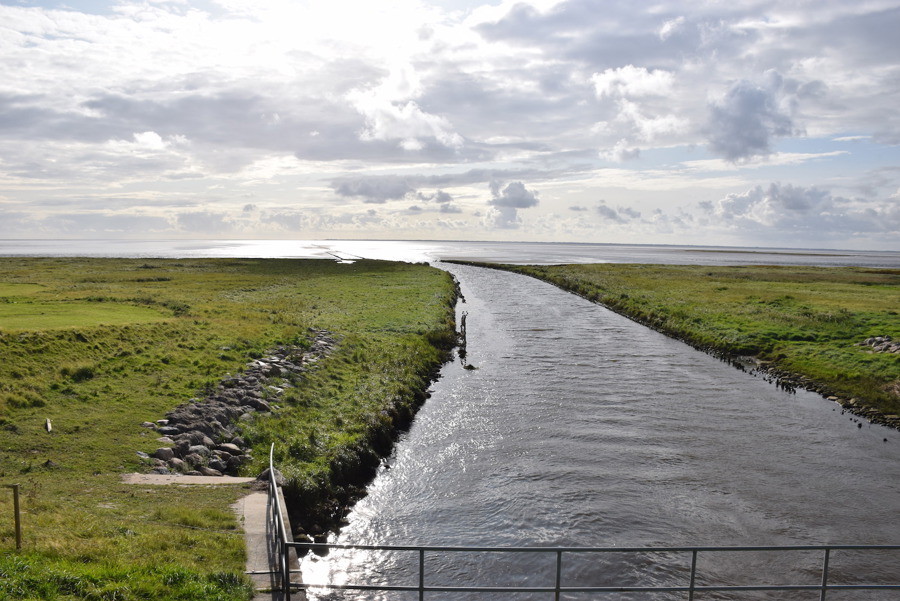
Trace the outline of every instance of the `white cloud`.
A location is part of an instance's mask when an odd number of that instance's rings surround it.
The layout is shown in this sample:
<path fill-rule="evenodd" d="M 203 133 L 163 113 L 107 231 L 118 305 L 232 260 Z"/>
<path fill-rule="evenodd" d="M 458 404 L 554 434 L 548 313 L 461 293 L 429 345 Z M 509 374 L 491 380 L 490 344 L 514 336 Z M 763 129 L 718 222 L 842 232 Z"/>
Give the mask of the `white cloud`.
<path fill-rule="evenodd" d="M 522 182 L 513 182 L 509 184 L 501 190 L 502 185 L 498 182 L 491 182 L 492 199 L 488 202 L 493 206 L 498 207 L 506 207 L 520 209 L 533 207 L 537 205 L 538 201 L 536 192 L 527 189 Z"/>
<path fill-rule="evenodd" d="M 598 98 L 610 97 L 615 98 L 621 97 L 628 98 L 635 98 L 647 96 L 666 96 L 672 89 L 674 78 L 670 72 L 658 69 L 654 70 L 649 70 L 643 67 L 637 67 L 629 64 L 624 67 L 606 70 L 601 73 L 595 73 L 591 78 Z"/>
<path fill-rule="evenodd" d="M 724 224 L 750 234 L 764 232 L 770 237 L 791 236 L 807 244 L 816 240 L 825 242 L 835 239 L 848 239 L 874 236 L 878 239 L 885 235 L 900 236 L 900 207 L 894 202 L 874 204 L 832 195 L 827 191 L 819 188 L 795 186 L 788 184 L 772 183 L 767 186 L 757 186 L 742 193 L 732 193 L 714 202 L 703 205 L 711 215 Z"/>
<path fill-rule="evenodd" d="M 516 229 L 522 226 L 523 221 L 517 212 L 521 209 L 526 209 L 537 206 L 539 202 L 536 192 L 527 189 L 522 182 L 512 182 L 504 188 L 500 182 L 494 180 L 491 184 L 492 197 L 488 202 L 490 207 L 482 223 L 489 228 L 508 229 Z"/>
<path fill-rule="evenodd" d="M 142 147 L 154 150 L 161 150 L 165 148 L 166 144 L 161 137 L 156 132 L 148 131 L 149 132 L 137 133 L 133 135 L 136 144 Z"/>
<path fill-rule="evenodd" d="M 382 177 L 378 178 L 356 177 L 343 177 L 332 182 L 332 187 L 339 196 L 361 198 L 368 203 L 383 203 L 389 200 L 398 200 L 414 194 L 415 190 L 406 179 L 398 177 Z"/>
<path fill-rule="evenodd" d="M 500 207 L 491 207 L 484 216 L 482 220 L 482 225 L 488 229 L 517 229 L 521 227 L 523 222 L 517 211 L 514 207 L 498 206 Z"/>
<path fill-rule="evenodd" d="M 778 72 L 771 70 L 765 74 L 762 82 L 758 83 L 742 80 L 735 82 L 722 97 L 709 104 L 709 121 L 706 129 L 710 148 L 712 152 L 730 161 L 737 161 L 772 154 L 775 138 L 792 135 L 798 131 L 793 119 L 795 98 L 785 90 L 784 80 Z"/>
<path fill-rule="evenodd" d="M 640 158 L 640 149 L 635 147 L 630 149 L 626 140 L 621 139 L 610 149 L 600 152 L 600 157 L 610 161 L 619 163 L 634 160 Z"/>
<path fill-rule="evenodd" d="M 424 112 L 414 99 L 420 97 L 423 92 L 423 86 L 417 73 L 408 62 L 394 66 L 389 75 L 376 86 L 368 89 L 355 89 L 347 94 L 347 98 L 360 114 L 365 117 L 366 125 L 359 137 L 364 140 L 398 141 L 403 150 L 414 151 L 422 150 L 424 146 L 422 139 L 432 138 L 444 146 L 457 148 L 463 144 L 463 138 L 453 131 L 452 127 L 446 118 Z"/>
<path fill-rule="evenodd" d="M 658 34 L 661 40 L 665 41 L 683 26 L 686 20 L 684 16 L 680 16 L 666 21 L 659 30 Z"/>

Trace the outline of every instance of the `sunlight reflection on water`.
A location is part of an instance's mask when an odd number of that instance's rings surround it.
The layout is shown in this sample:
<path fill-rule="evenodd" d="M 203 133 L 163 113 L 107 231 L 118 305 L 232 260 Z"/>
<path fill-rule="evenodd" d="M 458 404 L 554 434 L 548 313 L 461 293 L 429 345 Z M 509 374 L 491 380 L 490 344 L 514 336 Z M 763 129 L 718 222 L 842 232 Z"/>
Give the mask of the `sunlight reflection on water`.
<path fill-rule="evenodd" d="M 657 245 L 589 244 L 518 242 L 416 241 L 328 240 L 0 240 L 0 256 L 66 256 L 156 258 L 226 257 L 237 258 L 309 258 L 351 260 L 362 258 L 411 262 L 428 262 L 451 259 L 526 264 L 583 263 L 633 263 L 723 265 L 769 264 L 849 265 L 875 267 L 900 267 L 900 251 L 818 250 Z"/>

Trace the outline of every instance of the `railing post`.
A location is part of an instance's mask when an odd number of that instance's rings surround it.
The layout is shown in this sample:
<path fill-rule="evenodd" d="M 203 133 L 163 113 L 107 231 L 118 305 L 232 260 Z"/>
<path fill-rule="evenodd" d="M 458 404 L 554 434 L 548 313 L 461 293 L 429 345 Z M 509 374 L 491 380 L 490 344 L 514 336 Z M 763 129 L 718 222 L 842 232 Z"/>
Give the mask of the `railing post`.
<path fill-rule="evenodd" d="M 278 564 L 281 574 L 281 586 L 285 601 L 290 601 L 291 594 L 289 550 L 285 529 L 285 525 L 282 519 L 281 505 L 278 496 L 278 488 L 275 475 L 274 460 L 274 442 L 270 446 L 269 467 L 269 485 L 270 505 L 272 509 L 272 524 L 276 539 L 274 547 L 279 555 Z"/>
<path fill-rule="evenodd" d="M 830 547 L 825 549 L 824 557 L 822 577 L 822 584 L 820 597 L 820 601 L 825 601 L 828 583 L 829 560 L 830 556 Z"/>
<path fill-rule="evenodd" d="M 563 550 L 557 550 L 556 572 L 555 593 L 555 601 L 559 601 L 561 593 L 561 572 L 562 556 Z"/>
<path fill-rule="evenodd" d="M 696 568 L 698 551 L 695 548 L 692 552 L 691 566 L 689 588 L 689 601 L 693 601 L 694 597 L 695 582 L 696 576 Z"/>
<path fill-rule="evenodd" d="M 424 565 L 425 549 L 419 549 L 419 601 L 424 601 L 424 594 L 425 590 L 424 579 Z"/>
<path fill-rule="evenodd" d="M 285 601 L 291 601 L 290 565 L 288 557 L 289 550 L 286 542 L 282 538 L 281 543 L 281 560 L 283 573 L 282 574 L 282 580 L 284 597 Z"/>

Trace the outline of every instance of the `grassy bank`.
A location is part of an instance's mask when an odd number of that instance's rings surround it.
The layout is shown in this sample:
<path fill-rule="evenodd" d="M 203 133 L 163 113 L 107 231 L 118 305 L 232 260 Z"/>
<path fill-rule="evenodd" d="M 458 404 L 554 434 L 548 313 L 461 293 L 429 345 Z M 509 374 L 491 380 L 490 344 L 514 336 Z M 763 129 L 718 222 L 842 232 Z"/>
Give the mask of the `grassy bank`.
<path fill-rule="evenodd" d="M 121 484 L 120 474 L 146 469 L 137 451 L 150 453 L 160 445 L 141 422 L 161 419 L 168 410 L 197 396 L 278 344 L 306 344 L 310 328 L 327 329 L 337 341 L 336 348 L 285 395 L 274 415 L 247 423 L 242 434 L 253 445 L 255 462 L 245 467 L 248 476 L 261 472 L 270 441 L 278 441 L 278 462 L 289 478 L 289 492 L 302 493 L 316 523 L 306 529 L 324 529 L 340 518 L 340 507 L 355 496 L 375 457 L 388 449 L 397 425 L 402 427 L 421 400 L 428 381 L 455 340 L 452 309 L 456 288 L 447 274 L 424 265 L 363 261 L 352 264 L 297 260 L 141 260 L 0 258 L 0 599 L 247 599 L 243 541 L 230 505 L 246 491 L 238 487 L 152 487 Z M 4 484 L 22 485 L 24 549 L 15 554 L 12 496 Z"/>
<path fill-rule="evenodd" d="M 635 320 L 702 349 L 727 356 L 755 356 L 789 381 L 848 399 L 853 398 L 883 414 L 900 414 L 900 355 L 873 352 L 873 348 L 857 344 L 870 337 L 887 335 L 900 339 L 900 270 L 774 266 L 723 267 L 611 264 L 545 266 L 501 266 L 505 269 L 539 278 L 604 305 Z"/>

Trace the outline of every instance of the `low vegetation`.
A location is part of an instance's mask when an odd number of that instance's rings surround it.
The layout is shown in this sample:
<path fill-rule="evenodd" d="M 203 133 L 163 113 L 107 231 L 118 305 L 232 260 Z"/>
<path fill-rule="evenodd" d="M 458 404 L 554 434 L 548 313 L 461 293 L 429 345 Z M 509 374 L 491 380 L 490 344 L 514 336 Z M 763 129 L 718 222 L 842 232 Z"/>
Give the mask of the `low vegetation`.
<path fill-rule="evenodd" d="M 270 443 L 276 440 L 279 466 L 287 475 L 295 507 L 302 491 L 306 506 L 313 502 L 323 528 L 340 519 L 340 507 L 359 492 L 359 480 L 420 403 L 431 377 L 455 341 L 453 314 L 456 288 L 448 274 L 423 265 L 362 261 L 352 264 L 303 260 L 172 260 L 0 258 L 0 600 L 54 599 L 248 599 L 251 591 L 243 572 L 245 554 L 241 530 L 229 506 L 247 491 L 239 487 L 156 487 L 122 484 L 121 474 L 148 468 L 137 452 L 150 453 L 159 446 L 154 433 L 141 426 L 216 385 L 225 375 L 239 373 L 248 362 L 280 344 L 306 345 L 312 328 L 328 330 L 337 341 L 336 349 L 282 397 L 274 414 L 247 424 L 242 435 L 253 445 L 255 461 L 246 467 L 246 475 L 256 475 L 264 466 Z M 24 546 L 16 553 L 11 491 L 5 485 L 21 484 Z"/>
<path fill-rule="evenodd" d="M 587 265 L 521 266 L 506 265 L 502 268 L 536 277 L 606 306 L 633 319 L 705 350 L 732 357 L 753 356 L 780 370 L 808 378 L 836 395 L 856 399 L 884 414 L 900 414 L 900 355 L 874 352 L 871 346 L 859 346 L 860 342 L 876 336 L 900 337 L 900 270 L 785 266 L 758 266 L 726 267 L 614 264 Z"/>

